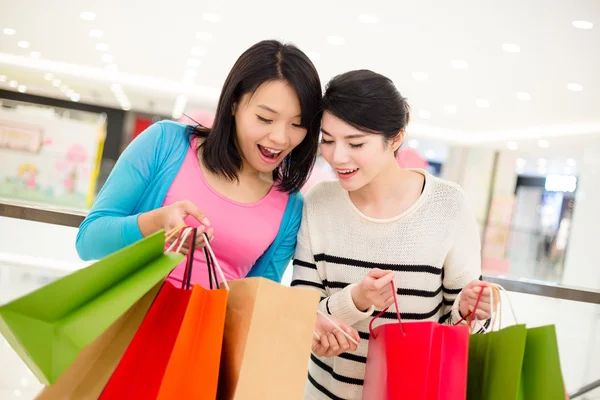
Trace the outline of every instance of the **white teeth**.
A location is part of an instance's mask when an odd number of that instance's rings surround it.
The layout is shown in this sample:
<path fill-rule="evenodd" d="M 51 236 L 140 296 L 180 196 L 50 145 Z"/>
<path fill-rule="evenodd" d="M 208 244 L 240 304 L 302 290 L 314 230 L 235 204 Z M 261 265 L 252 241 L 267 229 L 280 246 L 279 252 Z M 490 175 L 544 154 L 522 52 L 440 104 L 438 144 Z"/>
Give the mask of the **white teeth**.
<path fill-rule="evenodd" d="M 350 170 L 339 170 L 340 173 L 346 174 L 351 173 L 357 170 L 358 168 Z"/>
<path fill-rule="evenodd" d="M 276 150 L 265 147 L 262 147 L 270 153 L 273 154 L 278 154 L 282 152 L 282 150 Z"/>

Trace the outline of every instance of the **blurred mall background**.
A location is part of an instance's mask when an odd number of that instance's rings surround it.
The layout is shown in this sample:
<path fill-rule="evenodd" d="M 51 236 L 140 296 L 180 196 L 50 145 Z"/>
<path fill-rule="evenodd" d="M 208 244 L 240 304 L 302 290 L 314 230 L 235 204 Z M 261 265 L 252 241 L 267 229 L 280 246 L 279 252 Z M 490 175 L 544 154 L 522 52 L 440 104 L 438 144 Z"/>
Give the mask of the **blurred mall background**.
<path fill-rule="evenodd" d="M 481 229 L 484 276 L 515 282 L 510 293 L 519 320 L 530 325 L 556 324 L 566 385 L 570 393 L 600 378 L 600 265 L 598 261 L 600 214 L 600 0 L 417 1 L 369 2 L 355 0 L 287 2 L 267 0 L 246 1 L 66 0 L 51 2 L 38 0 L 0 1 L 0 211 L 22 207 L 50 209 L 60 215 L 84 216 L 121 152 L 134 137 L 153 122 L 163 119 L 182 120 L 184 113 L 207 125 L 211 122 L 222 83 L 235 60 L 247 47 L 262 39 L 275 38 L 298 45 L 314 61 L 324 83 L 340 72 L 364 67 L 391 77 L 412 106 L 413 116 L 398 162 L 407 167 L 421 167 L 461 185 L 472 203 Z M 76 224 L 35 222 L 0 213 L 0 276 L 0 304 L 86 265 L 77 256 L 74 246 Z M 41 387 L 5 342 L 0 344 L 0 399 L 32 399 Z M 307 187 L 322 179 L 335 179 L 321 158 Z M 598 389 L 579 398 L 600 399 Z"/>

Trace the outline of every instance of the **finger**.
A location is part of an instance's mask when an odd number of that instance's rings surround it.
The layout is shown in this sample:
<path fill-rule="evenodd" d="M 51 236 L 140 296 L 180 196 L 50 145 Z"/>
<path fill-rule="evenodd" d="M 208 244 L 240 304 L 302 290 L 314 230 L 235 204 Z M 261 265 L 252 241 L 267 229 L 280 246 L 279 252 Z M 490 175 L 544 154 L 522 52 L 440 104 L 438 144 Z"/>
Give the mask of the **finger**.
<path fill-rule="evenodd" d="M 207 217 L 200 210 L 195 204 L 189 201 L 186 201 L 182 202 L 182 207 L 185 212 L 195 218 L 198 222 L 203 224 L 206 226 L 210 226 L 211 224 Z"/>
<path fill-rule="evenodd" d="M 351 337 L 359 344 L 360 338 L 357 331 L 353 328 L 347 327 L 344 331 Z M 349 348 L 350 351 L 356 351 L 358 346 L 354 343 L 352 341 L 348 340 Z"/>
<path fill-rule="evenodd" d="M 329 343 L 329 348 L 327 352 L 327 357 L 332 357 L 338 354 L 339 354 L 340 346 L 335 335 L 332 333 L 330 333 L 326 335 Z"/>
<path fill-rule="evenodd" d="M 373 268 L 375 269 L 370 270 L 367 276 L 371 277 L 372 278 L 377 279 L 384 275 L 387 271 L 377 268 Z"/>
<path fill-rule="evenodd" d="M 340 353 L 346 352 L 350 349 L 350 345 L 348 340 L 342 332 L 338 330 L 337 330 L 333 332 L 335 333 L 334 334 L 340 347 Z"/>
<path fill-rule="evenodd" d="M 490 318 L 491 316 L 489 312 L 488 311 L 480 310 L 478 309 L 476 313 L 476 318 L 480 320 L 486 320 Z"/>
<path fill-rule="evenodd" d="M 387 274 L 375 280 L 373 284 L 374 288 L 378 290 L 383 288 L 389 284 L 394 278 L 394 272 Z"/>

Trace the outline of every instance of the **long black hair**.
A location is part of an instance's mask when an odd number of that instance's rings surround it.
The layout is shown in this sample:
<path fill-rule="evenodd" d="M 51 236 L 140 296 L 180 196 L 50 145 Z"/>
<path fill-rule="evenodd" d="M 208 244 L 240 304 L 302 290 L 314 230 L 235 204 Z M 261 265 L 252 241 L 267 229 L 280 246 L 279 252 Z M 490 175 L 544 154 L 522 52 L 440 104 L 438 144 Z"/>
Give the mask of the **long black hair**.
<path fill-rule="evenodd" d="M 410 108 L 406 100 L 400 93 L 391 79 L 369 70 L 354 70 L 334 77 L 327 85 L 323 101 L 323 108 L 338 118 L 359 130 L 383 136 L 385 141 L 389 142 L 397 137 L 406 127 L 410 118 Z"/>
<path fill-rule="evenodd" d="M 191 130 L 191 136 L 206 138 L 199 146 L 204 164 L 209 171 L 232 180 L 236 180 L 243 164 L 236 138 L 235 120 L 233 114 L 233 105 L 239 101 L 244 94 L 256 91 L 260 85 L 266 82 L 279 80 L 286 81 L 295 91 L 301 105 L 301 125 L 307 129 L 307 134 L 303 141 L 287 155 L 281 164 L 273 173 L 273 178 L 279 191 L 291 193 L 298 191 L 308 179 L 316 158 L 320 128 L 322 91 L 319 77 L 315 67 L 308 57 L 294 45 L 286 44 L 273 40 L 266 40 L 253 45 L 238 58 L 225 81 L 218 104 L 212 128 L 197 126 Z"/>

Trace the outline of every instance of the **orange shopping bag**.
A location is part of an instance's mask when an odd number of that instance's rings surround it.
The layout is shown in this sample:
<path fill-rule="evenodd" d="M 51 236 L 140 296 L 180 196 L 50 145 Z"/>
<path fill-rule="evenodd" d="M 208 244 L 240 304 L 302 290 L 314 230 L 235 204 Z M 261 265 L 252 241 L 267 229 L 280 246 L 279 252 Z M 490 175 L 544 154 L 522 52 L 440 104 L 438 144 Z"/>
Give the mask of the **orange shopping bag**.
<path fill-rule="evenodd" d="M 217 394 L 221 352 L 229 289 L 223 273 L 208 242 L 208 237 L 204 235 L 206 246 L 204 250 L 209 270 L 209 278 L 213 276 L 217 287 L 212 290 L 212 278 L 210 282 L 212 291 L 198 285 L 194 285 L 189 303 L 163 378 L 157 400 L 215 399 Z M 217 271 L 225 289 L 218 289 Z"/>

